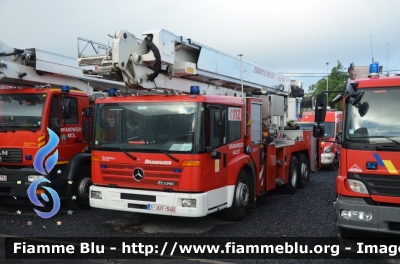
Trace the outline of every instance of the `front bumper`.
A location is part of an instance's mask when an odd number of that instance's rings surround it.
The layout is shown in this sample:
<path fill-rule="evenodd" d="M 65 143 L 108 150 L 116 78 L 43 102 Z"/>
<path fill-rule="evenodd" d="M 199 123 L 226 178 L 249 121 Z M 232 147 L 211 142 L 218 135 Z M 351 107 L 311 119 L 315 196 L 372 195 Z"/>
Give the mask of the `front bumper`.
<path fill-rule="evenodd" d="M 321 164 L 324 165 L 330 165 L 334 162 L 335 154 L 333 153 L 322 153 L 321 156 Z"/>
<path fill-rule="evenodd" d="M 400 207 L 395 205 L 391 206 L 387 206 L 371 205 L 366 203 L 363 198 L 350 197 L 338 195 L 336 206 L 337 223 L 339 228 L 349 229 L 361 231 L 365 231 L 386 233 L 395 234 L 400 234 Z M 369 212 L 373 215 L 371 221 L 353 220 L 349 220 L 345 219 L 340 216 L 340 210 L 351 210 Z"/>
<path fill-rule="evenodd" d="M 40 175 L 35 169 L 31 168 L 23 168 L 19 169 L 0 169 L 0 175 L 7 175 L 7 181 L 0 181 L 0 197 L 11 197 L 13 196 L 23 198 L 28 198 L 27 191 L 31 183 L 27 181 L 29 175 Z M 51 183 L 45 183 L 40 185 L 56 188 L 60 186 L 66 185 L 67 181 L 66 179 L 51 179 Z"/>
<path fill-rule="evenodd" d="M 131 189 L 103 187 L 92 185 L 90 188 L 90 206 L 96 208 L 143 213 L 175 216 L 192 217 L 201 217 L 216 211 L 227 207 L 227 202 L 219 202 L 215 207 L 211 203 L 214 199 L 215 195 L 225 193 L 225 197 L 229 188 L 225 187 L 215 191 L 200 193 L 181 193 L 154 191 L 150 191 Z M 174 207 L 174 211 L 159 211 L 151 210 L 151 205 L 157 205 L 161 206 Z M 196 207 L 182 207 L 182 199 L 196 199 Z M 93 191 L 97 191 L 102 193 L 102 199 L 93 199 L 91 193 Z"/>

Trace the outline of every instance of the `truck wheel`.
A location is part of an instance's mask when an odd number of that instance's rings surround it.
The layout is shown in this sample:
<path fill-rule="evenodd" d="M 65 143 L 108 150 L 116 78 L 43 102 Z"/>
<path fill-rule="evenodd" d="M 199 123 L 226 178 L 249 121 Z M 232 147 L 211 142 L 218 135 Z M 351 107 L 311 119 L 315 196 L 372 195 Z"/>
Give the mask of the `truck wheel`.
<path fill-rule="evenodd" d="M 224 220 L 231 221 L 239 221 L 243 219 L 246 215 L 249 204 L 250 195 L 250 191 L 249 180 L 246 172 L 243 169 L 239 174 L 235 188 L 235 191 L 233 199 L 232 206 L 223 210 L 219 212 L 220 217 Z"/>
<path fill-rule="evenodd" d="M 338 166 L 337 167 L 338 163 L 337 155 L 335 155 L 334 160 L 332 164 L 330 164 L 329 169 L 332 170 L 337 170 Z"/>
<path fill-rule="evenodd" d="M 299 175 L 297 179 L 297 183 L 296 184 L 297 188 L 301 189 L 305 187 L 307 183 L 310 179 L 310 174 L 308 166 L 308 161 L 306 157 L 303 153 L 300 153 L 299 156 Z"/>
<path fill-rule="evenodd" d="M 83 166 L 76 171 L 76 177 L 72 185 L 72 192 L 65 202 L 68 207 L 74 209 L 86 209 L 90 208 L 89 199 L 89 188 L 92 184 L 91 177 L 91 170 L 90 166 Z"/>
<path fill-rule="evenodd" d="M 289 182 L 279 187 L 280 192 L 284 193 L 285 194 L 291 194 L 295 193 L 296 189 L 296 185 L 299 172 L 299 164 L 297 159 L 295 155 L 292 155 L 290 164 L 289 173 Z"/>

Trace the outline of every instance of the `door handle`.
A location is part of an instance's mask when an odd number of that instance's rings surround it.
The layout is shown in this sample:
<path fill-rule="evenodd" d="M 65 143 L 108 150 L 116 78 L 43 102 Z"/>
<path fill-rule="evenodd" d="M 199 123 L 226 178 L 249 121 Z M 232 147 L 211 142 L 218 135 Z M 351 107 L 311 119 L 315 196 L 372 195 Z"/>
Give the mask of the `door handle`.
<path fill-rule="evenodd" d="M 75 138 L 75 143 L 82 143 L 83 141 L 84 140 L 76 139 Z"/>

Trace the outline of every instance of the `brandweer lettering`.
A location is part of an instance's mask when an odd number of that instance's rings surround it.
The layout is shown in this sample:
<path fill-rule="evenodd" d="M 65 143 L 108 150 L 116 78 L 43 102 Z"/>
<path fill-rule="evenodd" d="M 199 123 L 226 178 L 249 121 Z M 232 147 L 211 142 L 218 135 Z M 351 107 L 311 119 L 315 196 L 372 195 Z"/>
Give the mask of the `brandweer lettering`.
<path fill-rule="evenodd" d="M 237 148 L 242 147 L 243 147 L 243 143 L 236 143 L 234 144 L 229 144 L 229 149 Z"/>
<path fill-rule="evenodd" d="M 166 165 L 171 165 L 172 163 L 172 161 L 160 161 L 150 160 L 146 159 L 145 162 L 145 164 L 151 164 Z"/>

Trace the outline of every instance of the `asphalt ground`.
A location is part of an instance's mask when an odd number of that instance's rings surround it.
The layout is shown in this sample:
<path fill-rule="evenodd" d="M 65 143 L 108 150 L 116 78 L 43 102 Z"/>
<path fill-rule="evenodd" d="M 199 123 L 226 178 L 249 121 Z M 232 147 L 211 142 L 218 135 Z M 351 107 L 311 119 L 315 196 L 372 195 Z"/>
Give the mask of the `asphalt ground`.
<path fill-rule="evenodd" d="M 335 185 L 336 172 L 324 168 L 319 171 L 311 174 L 311 182 L 303 189 L 292 195 L 285 195 L 275 191 L 258 198 L 256 208 L 249 211 L 245 219 L 239 222 L 227 222 L 220 219 L 216 213 L 200 218 L 185 218 L 131 213 L 98 209 L 78 210 L 71 210 L 63 204 L 57 215 L 49 219 L 43 219 L 37 216 L 31 205 L 0 205 L 0 263 L 55 263 L 59 264 L 70 263 L 191 263 L 195 262 L 210 263 L 355 263 L 400 263 L 400 260 L 389 260 L 383 259 L 379 256 L 371 260 L 355 259 L 281 259 L 205 259 L 200 256 L 194 259 L 171 258 L 167 259 L 103 260 L 5 260 L 4 237 L 9 236 L 58 238 L 77 237 L 115 237 L 128 238 L 140 236 L 145 237 L 194 237 L 205 237 L 209 238 L 228 237 L 339 237 L 336 221 L 335 211 L 332 204 L 336 200 Z"/>

